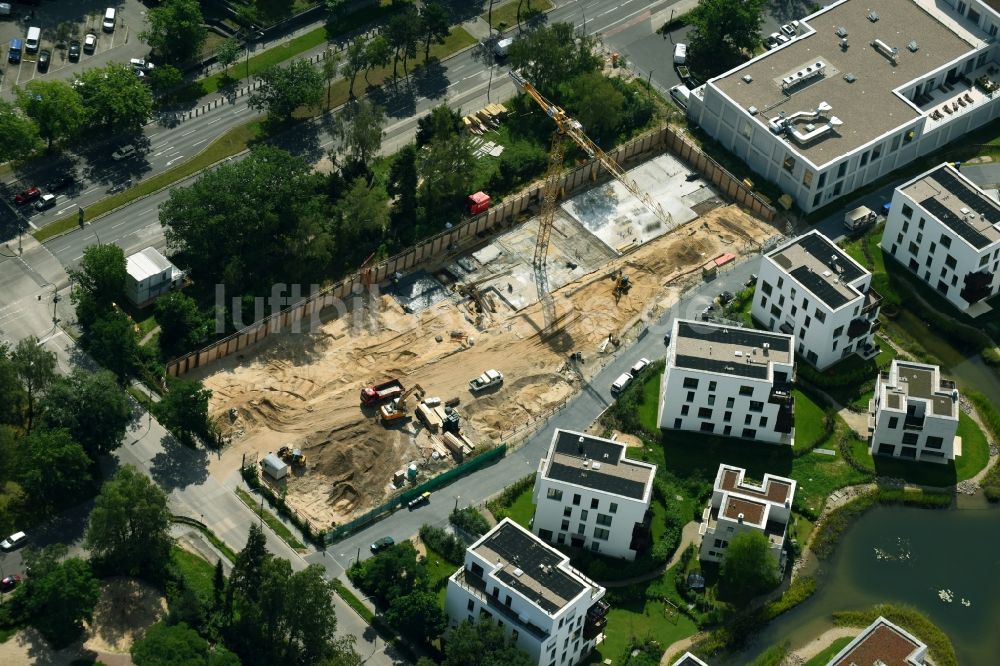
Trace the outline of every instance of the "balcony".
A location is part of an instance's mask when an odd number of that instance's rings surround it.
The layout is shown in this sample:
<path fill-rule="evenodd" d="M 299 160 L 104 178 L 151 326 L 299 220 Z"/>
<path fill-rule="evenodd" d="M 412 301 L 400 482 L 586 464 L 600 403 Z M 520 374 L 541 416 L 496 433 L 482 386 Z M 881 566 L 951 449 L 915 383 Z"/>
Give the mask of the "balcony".
<path fill-rule="evenodd" d="M 485 604 L 490 611 L 502 616 L 515 627 L 528 633 L 539 641 L 544 641 L 550 636 L 549 632 L 521 619 L 516 611 L 502 603 L 497 599 L 486 593 L 485 581 L 466 569 L 461 569 L 456 575 L 454 579 L 457 584 Z"/>
<path fill-rule="evenodd" d="M 588 609 L 586 620 L 583 631 L 584 638 L 589 641 L 595 638 L 600 634 L 607 623 L 607 615 L 610 609 L 610 605 L 603 600 L 599 600 Z"/>
<path fill-rule="evenodd" d="M 791 384 L 781 384 L 775 383 L 772 387 L 768 400 L 769 404 L 787 405 L 792 406 L 794 402 Z"/>
<path fill-rule="evenodd" d="M 775 432 L 783 434 L 792 434 L 794 427 L 794 403 L 790 400 L 789 402 L 780 406 L 777 413 L 774 426 Z"/>
<path fill-rule="evenodd" d="M 865 314 L 878 309 L 883 299 L 881 295 L 871 287 L 865 294 L 865 302 L 860 313 Z"/>
<path fill-rule="evenodd" d="M 956 389 L 956 384 L 953 380 L 941 379 L 939 382 L 939 390 L 947 392 L 950 392 Z"/>
<path fill-rule="evenodd" d="M 916 431 L 918 432 L 923 430 L 925 418 L 921 417 L 908 417 L 904 419 L 903 430 Z"/>

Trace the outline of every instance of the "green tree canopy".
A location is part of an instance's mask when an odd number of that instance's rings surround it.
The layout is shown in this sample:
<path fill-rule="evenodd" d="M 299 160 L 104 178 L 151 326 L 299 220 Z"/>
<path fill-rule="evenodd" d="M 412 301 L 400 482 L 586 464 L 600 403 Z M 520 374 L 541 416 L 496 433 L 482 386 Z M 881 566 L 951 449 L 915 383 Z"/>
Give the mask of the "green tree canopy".
<path fill-rule="evenodd" d="M 434 140 L 422 148 L 418 156 L 418 172 L 423 181 L 419 189 L 420 203 L 429 216 L 432 210 L 436 220 L 441 225 L 459 216 L 461 204 L 470 193 L 476 168 L 476 161 L 469 135 L 460 134 L 444 139 Z"/>
<path fill-rule="evenodd" d="M 103 486 L 95 501 L 86 533 L 85 542 L 93 557 L 109 571 L 130 575 L 143 574 L 159 577 L 169 561 L 172 540 L 169 535 L 170 516 L 165 493 L 146 476 L 130 465 L 122 466 Z"/>
<path fill-rule="evenodd" d="M 520 69 L 527 81 L 544 94 L 550 96 L 557 92 L 559 85 L 585 73 L 599 70 L 602 60 L 594 53 L 595 37 L 576 34 L 571 23 L 555 23 L 548 26 L 538 27 L 514 42 L 509 48 L 508 59 L 511 69 Z"/>
<path fill-rule="evenodd" d="M 156 407 L 156 414 L 166 427 L 182 439 L 189 439 L 196 434 L 207 434 L 210 430 L 210 423 L 208 417 L 208 403 L 212 392 L 204 388 L 199 381 L 172 377 L 168 384 L 168 389 Z"/>
<path fill-rule="evenodd" d="M 155 304 L 156 320 L 160 327 L 159 346 L 166 357 L 176 356 L 183 352 L 190 351 L 205 341 L 211 331 L 212 320 L 201 312 L 196 301 L 182 292 L 176 291 L 160 297 Z"/>
<path fill-rule="evenodd" d="M 463 129 L 461 112 L 452 109 L 447 104 L 443 103 L 432 108 L 430 113 L 419 118 L 417 122 L 416 147 L 421 148 L 433 140 L 446 140 L 461 133 Z"/>
<path fill-rule="evenodd" d="M 157 95 L 170 97 L 169 93 L 179 87 L 183 82 L 183 74 L 177 67 L 168 64 L 164 64 L 157 67 L 153 70 L 147 73 L 148 78 L 153 91 Z"/>
<path fill-rule="evenodd" d="M 447 616 L 438 601 L 436 594 L 427 590 L 415 590 L 409 594 L 392 598 L 385 614 L 386 621 L 392 626 L 400 628 L 401 632 L 412 640 L 419 642 L 430 642 L 441 636 L 447 626 Z"/>
<path fill-rule="evenodd" d="M 37 338 L 33 335 L 19 340 L 10 357 L 12 366 L 21 382 L 27 402 L 27 429 L 30 433 L 33 426 L 35 415 L 35 405 L 38 398 L 47 388 L 55 378 L 56 360 L 55 354 L 43 348 Z"/>
<path fill-rule="evenodd" d="M 85 106 L 89 111 L 88 124 L 92 127 L 112 130 L 119 133 L 130 134 L 139 133 L 152 116 L 153 102 L 151 90 L 135 74 L 132 68 L 121 64 L 113 63 L 101 68 L 83 70 L 78 79 L 80 83 L 78 90 Z"/>
<path fill-rule="evenodd" d="M 100 312 L 110 308 L 111 304 L 122 299 L 127 275 L 126 260 L 123 250 L 116 244 L 88 245 L 84 250 L 79 269 L 71 270 L 70 274 L 76 285 L 77 290 L 89 297 Z"/>
<path fill-rule="evenodd" d="M 0 100 L 0 136 L 4 136 L 4 141 L 0 143 L 0 162 L 23 159 L 28 156 L 40 145 L 39 128 L 31 119 L 25 115 L 13 104 L 5 100 Z"/>
<path fill-rule="evenodd" d="M 0 394 L 3 398 L 0 402 L 0 424 L 19 426 L 23 424 L 24 415 L 23 411 L 27 401 L 27 393 L 22 383 L 16 367 L 11 357 L 12 352 L 8 343 L 0 341 Z"/>
<path fill-rule="evenodd" d="M 261 85 L 248 97 L 248 103 L 251 108 L 266 111 L 271 118 L 278 121 L 285 121 L 291 118 L 293 112 L 301 106 L 317 105 L 322 101 L 323 85 L 322 74 L 305 59 L 297 59 L 285 66 L 274 65 L 258 73 L 256 77 Z"/>
<path fill-rule="evenodd" d="M 449 633 L 445 648 L 445 657 L 441 664 L 447 666 L 529 666 L 534 663 L 526 653 L 518 649 L 513 641 L 509 638 L 504 630 L 491 622 L 486 621 L 477 623 L 464 622 Z"/>
<path fill-rule="evenodd" d="M 339 138 L 350 160 L 364 168 L 372 163 L 380 148 L 384 134 L 385 111 L 382 107 L 365 99 L 351 101 L 336 117 L 334 128 L 334 135 Z"/>
<path fill-rule="evenodd" d="M 390 169 L 388 187 L 388 193 L 395 198 L 392 209 L 392 215 L 393 227 L 398 235 L 398 243 L 402 246 L 409 245 L 416 239 L 418 210 L 417 195 L 418 180 L 416 163 L 417 157 L 416 147 L 412 144 L 408 144 L 394 155 Z"/>
<path fill-rule="evenodd" d="M 366 67 L 366 45 L 364 40 L 360 37 L 355 37 L 348 45 L 345 59 L 341 67 L 341 75 L 349 79 L 349 96 L 352 100 L 355 96 L 354 91 L 354 86 L 357 75 Z"/>
<path fill-rule="evenodd" d="M 385 30 L 386 39 L 393 52 L 393 79 L 397 79 L 397 62 L 402 59 L 404 75 L 406 72 L 406 66 L 408 58 L 415 57 L 417 53 L 416 49 L 422 32 L 420 17 L 416 10 L 411 8 L 392 16 Z"/>
<path fill-rule="evenodd" d="M 184 623 L 172 625 L 162 621 L 149 627 L 143 637 L 134 643 L 131 649 L 131 657 L 136 666 L 221 666 L 226 665 L 239 666 L 239 660 L 234 654 L 220 646 L 210 647 L 207 641 Z"/>
<path fill-rule="evenodd" d="M 99 455 L 109 453 L 120 446 L 131 418 L 131 407 L 125 393 L 117 383 L 115 375 L 109 371 L 101 370 L 94 372 L 77 368 L 68 376 L 58 378 L 49 386 L 42 404 L 43 424 L 49 428 L 65 428 L 83 447 L 91 458 L 96 460 Z"/>
<path fill-rule="evenodd" d="M 432 1 L 424 5 L 420 11 L 420 25 L 424 42 L 425 60 L 429 58 L 429 51 L 432 41 L 442 45 L 450 33 L 450 16 L 447 8 L 438 2 Z"/>
<path fill-rule="evenodd" d="M 692 29 L 689 34 L 690 44 L 689 58 L 698 70 L 710 75 L 715 75 L 741 62 L 745 54 L 751 54 L 760 43 L 760 31 L 763 24 L 763 13 L 766 0 L 704 0 L 685 16 Z"/>
<path fill-rule="evenodd" d="M 21 592 L 15 597 L 16 603 L 29 619 L 30 623 L 57 648 L 67 645 L 83 631 L 83 622 L 92 620 L 94 609 L 100 596 L 100 588 L 87 562 L 79 558 L 62 559 L 66 552 L 66 546 L 59 545 L 46 547 L 39 551 L 26 550 L 24 556 L 25 569 L 32 572 L 23 582 Z"/>
<path fill-rule="evenodd" d="M 82 98 L 74 87 L 61 80 L 31 80 L 24 88 L 14 87 L 18 104 L 25 114 L 35 122 L 39 135 L 47 144 L 50 149 L 55 141 L 72 139 L 79 135 L 87 123 L 90 113 Z"/>
<path fill-rule="evenodd" d="M 573 79 L 565 85 L 567 99 L 571 99 L 576 118 L 582 125 L 588 136 L 604 148 L 608 148 L 614 144 L 625 104 L 625 97 L 608 78 L 601 73 L 595 71 L 582 74 Z"/>
<path fill-rule="evenodd" d="M 165 0 L 148 11 L 148 30 L 139 36 L 152 47 L 156 53 L 168 63 L 179 64 L 193 59 L 199 55 L 207 37 L 207 32 L 198 0 Z"/>
<path fill-rule="evenodd" d="M 379 605 L 387 605 L 391 599 L 409 594 L 423 585 L 426 580 L 426 565 L 419 559 L 417 553 L 411 542 L 407 541 L 393 546 L 380 552 L 376 556 L 354 564 L 348 571 L 348 575 L 357 586 L 374 597 Z"/>
<path fill-rule="evenodd" d="M 369 186 L 363 177 L 357 177 L 338 203 L 337 208 L 340 214 L 342 231 L 346 242 L 379 239 L 387 226 L 389 214 L 388 198 L 385 190 L 378 185 Z"/>
<path fill-rule="evenodd" d="M 778 562 L 770 553 L 770 545 L 767 539 L 762 533 L 755 530 L 748 530 L 739 533 L 729 541 L 720 571 L 720 581 L 725 591 L 737 598 L 749 598 L 756 594 L 772 588 L 778 583 Z"/>
<path fill-rule="evenodd" d="M 364 66 L 366 83 L 370 84 L 368 77 L 371 70 L 380 67 L 386 67 L 393 59 L 393 48 L 385 37 L 380 34 L 369 41 L 365 48 Z"/>
<path fill-rule="evenodd" d="M 133 322 L 129 316 L 117 309 L 109 309 L 92 321 L 85 335 L 86 348 L 94 359 L 117 376 L 119 381 L 123 381 L 137 369 L 140 359 L 140 349 L 138 343 L 138 336 Z"/>
<path fill-rule="evenodd" d="M 92 462 L 80 444 L 76 442 L 66 429 L 40 430 L 31 433 L 24 439 L 20 456 L 20 466 L 19 481 L 34 505 L 46 512 L 68 504 L 72 500 L 78 499 L 89 485 Z"/>
<path fill-rule="evenodd" d="M 228 75 L 228 68 L 243 54 L 244 50 L 239 41 L 234 38 L 230 38 L 221 43 L 217 49 L 216 56 L 218 61 L 224 68 L 226 75 Z"/>

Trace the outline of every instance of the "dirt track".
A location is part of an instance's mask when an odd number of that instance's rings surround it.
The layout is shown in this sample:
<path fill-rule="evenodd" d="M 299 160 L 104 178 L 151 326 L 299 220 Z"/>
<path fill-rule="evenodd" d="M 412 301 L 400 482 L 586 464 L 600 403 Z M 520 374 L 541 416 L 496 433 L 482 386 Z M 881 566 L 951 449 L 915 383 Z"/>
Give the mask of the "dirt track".
<path fill-rule="evenodd" d="M 740 253 L 745 241 L 732 231 L 734 226 L 759 242 L 773 235 L 776 231 L 732 206 L 716 209 L 673 234 L 658 239 L 556 291 L 557 333 L 541 337 L 542 313 L 537 303 L 516 312 L 496 312 L 483 330 L 476 329 L 465 305 L 448 299 L 418 314 L 406 314 L 391 296 L 382 296 L 364 321 L 375 329 L 352 325 L 355 313 L 325 322 L 317 333 L 273 335 L 247 357 L 232 356 L 200 373 L 213 394 L 210 411 L 233 441 L 218 460 L 212 460 L 210 472 L 225 477 L 237 469 L 243 456 L 265 455 L 283 445 L 302 447 L 308 458 L 307 467 L 287 479 L 287 502 L 320 528 L 343 521 L 383 501 L 393 472 L 415 461 L 423 477 L 452 465 L 452 460 L 434 460 L 427 432 L 415 418 L 406 425 L 387 428 L 358 406 L 361 386 L 390 377 L 399 377 L 407 387 L 419 382 L 428 397 L 459 398 L 463 434 L 481 447 L 498 441 L 501 435 L 560 404 L 578 389 L 579 375 L 566 364 L 569 353 L 580 350 L 584 357 L 583 371 L 588 375 L 601 368 L 600 346 L 610 335 L 621 336 L 652 306 L 667 307 L 678 297 L 666 283 L 723 252 Z M 468 380 L 489 368 L 501 369 L 507 379 L 501 390 L 476 398 L 468 390 Z M 632 280 L 632 291 L 615 305 L 610 276 L 620 266 Z M 453 342 L 452 331 L 461 331 L 466 337 Z"/>

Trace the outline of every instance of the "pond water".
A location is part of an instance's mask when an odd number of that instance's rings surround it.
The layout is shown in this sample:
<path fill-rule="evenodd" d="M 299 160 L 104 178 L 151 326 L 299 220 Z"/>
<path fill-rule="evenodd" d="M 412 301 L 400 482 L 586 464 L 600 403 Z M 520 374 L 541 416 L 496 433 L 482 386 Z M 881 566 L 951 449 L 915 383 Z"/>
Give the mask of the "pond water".
<path fill-rule="evenodd" d="M 879 603 L 907 604 L 920 610 L 948 634 L 954 644 L 960 665 L 993 666 L 1000 663 L 1000 575 L 1000 508 L 991 507 L 981 497 L 960 497 L 956 507 L 942 511 L 905 507 L 878 507 L 869 511 L 844 533 L 835 555 L 816 572 L 821 585 L 812 598 L 767 626 L 748 650 L 718 663 L 726 666 L 746 663 L 767 647 L 788 639 L 795 648 L 807 643 L 832 626 L 831 614 L 836 611 L 868 608 Z M 942 601 L 940 591 L 950 592 L 952 601 Z"/>

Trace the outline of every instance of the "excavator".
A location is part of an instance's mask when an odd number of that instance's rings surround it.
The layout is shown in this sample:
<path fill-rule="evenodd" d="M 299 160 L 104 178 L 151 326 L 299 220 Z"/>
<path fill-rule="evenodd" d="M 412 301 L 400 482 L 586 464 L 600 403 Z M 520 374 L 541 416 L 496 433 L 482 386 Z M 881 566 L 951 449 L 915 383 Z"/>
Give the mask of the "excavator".
<path fill-rule="evenodd" d="M 394 400 L 386 404 L 382 405 L 379 411 L 380 418 L 383 424 L 390 423 L 402 419 L 408 419 L 410 416 L 408 411 L 407 400 L 410 395 L 416 393 L 418 399 L 422 399 L 425 393 L 423 388 L 419 384 L 415 384 Z"/>
<path fill-rule="evenodd" d="M 292 449 L 287 446 L 281 446 L 276 454 L 284 461 L 294 466 L 305 466 L 306 462 L 306 457 L 299 448 Z"/>
<path fill-rule="evenodd" d="M 615 282 L 613 289 L 613 294 L 616 304 L 617 304 L 622 297 L 628 294 L 631 288 L 631 282 L 629 277 L 625 274 L 623 270 L 619 269 L 612 277 Z"/>

